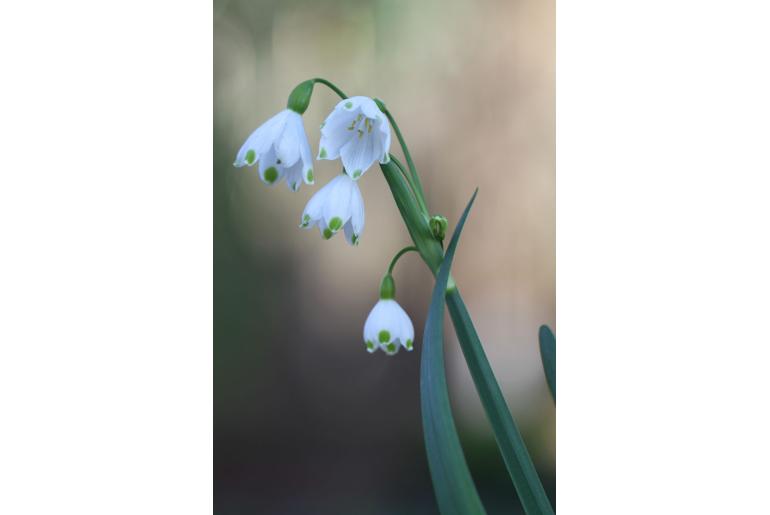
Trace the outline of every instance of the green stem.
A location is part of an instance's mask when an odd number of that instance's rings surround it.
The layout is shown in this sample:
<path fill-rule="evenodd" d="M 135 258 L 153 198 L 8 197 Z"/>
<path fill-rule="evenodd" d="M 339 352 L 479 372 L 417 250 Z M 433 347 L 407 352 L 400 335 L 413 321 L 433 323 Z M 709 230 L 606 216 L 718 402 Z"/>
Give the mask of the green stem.
<path fill-rule="evenodd" d="M 334 84 L 326 79 L 320 78 L 313 78 L 314 83 L 320 83 L 328 87 L 343 99 L 349 98 L 340 88 L 339 88 Z"/>
<path fill-rule="evenodd" d="M 409 246 L 402 249 L 395 255 L 390 264 L 388 270 L 388 275 L 392 275 L 395 266 L 399 258 L 404 254 L 411 251 L 418 251 L 417 247 L 413 246 Z"/>
<path fill-rule="evenodd" d="M 398 125 L 395 119 L 385 105 L 382 103 L 381 107 L 389 120 L 398 140 L 403 152 L 412 177 L 412 181 L 418 201 L 427 216 L 428 215 L 428 211 L 424 196 L 424 192 L 415 166 L 408 148 Z"/>

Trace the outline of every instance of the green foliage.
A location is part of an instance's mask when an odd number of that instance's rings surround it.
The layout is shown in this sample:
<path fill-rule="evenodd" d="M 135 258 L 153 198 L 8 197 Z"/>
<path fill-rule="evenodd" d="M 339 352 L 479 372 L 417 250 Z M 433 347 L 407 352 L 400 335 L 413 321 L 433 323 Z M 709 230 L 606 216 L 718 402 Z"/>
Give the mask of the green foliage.
<path fill-rule="evenodd" d="M 539 330 L 539 342 L 541 357 L 548 385 L 554 402 L 556 401 L 556 348 L 555 337 L 548 326 L 542 325 Z"/>
<path fill-rule="evenodd" d="M 477 492 L 466 463 L 452 415 L 448 394 L 444 361 L 443 340 L 444 298 L 453 256 L 466 218 L 475 198 L 474 193 L 456 228 L 437 276 L 424 332 L 420 384 L 422 412 L 426 451 L 436 497 L 442 515 L 461 515 L 484 514 L 485 511 Z"/>
<path fill-rule="evenodd" d="M 528 515 L 553 514 L 553 510 L 543 488 L 522 437 L 512 417 L 490 366 L 463 300 L 458 290 L 455 288 L 447 293 L 447 305 L 466 361 L 478 393 L 490 422 L 505 464 L 511 477 L 525 511 Z"/>

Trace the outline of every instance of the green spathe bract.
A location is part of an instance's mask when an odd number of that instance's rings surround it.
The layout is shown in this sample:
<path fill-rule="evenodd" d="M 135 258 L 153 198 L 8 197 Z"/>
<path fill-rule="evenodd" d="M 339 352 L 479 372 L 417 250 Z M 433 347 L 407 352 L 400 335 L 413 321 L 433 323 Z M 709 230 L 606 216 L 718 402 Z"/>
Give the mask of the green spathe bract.
<path fill-rule="evenodd" d="M 404 177 L 393 158 L 388 163 L 379 164 L 394 197 L 395 201 L 414 243 L 423 259 L 435 275 L 443 258 L 443 253 L 440 243 L 434 238 L 427 219 L 420 209 Z"/>
<path fill-rule="evenodd" d="M 314 82 L 316 82 L 312 79 L 303 82 L 296 86 L 289 96 L 287 103 L 287 107 L 301 115 L 306 111 L 309 105 L 313 90 Z"/>
<path fill-rule="evenodd" d="M 383 277 L 380 289 L 380 299 L 395 299 L 395 283 L 391 274 L 389 273 Z"/>

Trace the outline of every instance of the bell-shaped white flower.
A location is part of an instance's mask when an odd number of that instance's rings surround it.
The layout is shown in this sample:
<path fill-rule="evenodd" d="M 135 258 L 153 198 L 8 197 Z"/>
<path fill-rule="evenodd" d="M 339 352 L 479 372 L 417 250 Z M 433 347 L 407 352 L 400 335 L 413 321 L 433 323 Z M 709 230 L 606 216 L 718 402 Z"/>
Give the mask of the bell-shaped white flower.
<path fill-rule="evenodd" d="M 363 199 L 358 184 L 344 173 L 335 178 L 313 195 L 304 209 L 301 220 L 300 227 L 309 228 L 317 224 L 323 238 L 328 240 L 343 227 L 346 240 L 352 245 L 357 245 L 364 227 L 365 217 Z"/>
<path fill-rule="evenodd" d="M 373 353 L 380 348 L 389 355 L 397 354 L 400 345 L 409 351 L 413 350 L 414 329 L 410 318 L 400 305 L 394 299 L 380 299 L 375 305 L 368 316 L 364 326 L 364 341 L 368 352 Z"/>
<path fill-rule="evenodd" d="M 344 168 L 355 181 L 359 178 L 378 160 L 385 165 L 389 160 L 389 151 L 391 140 L 390 126 L 387 118 L 371 98 L 360 96 L 347 98 L 339 103 L 321 126 L 321 135 L 318 158 L 331 160 L 341 158 Z"/>
<path fill-rule="evenodd" d="M 364 326 L 364 341 L 368 352 L 373 353 L 379 348 L 389 355 L 397 354 L 400 345 L 409 351 L 413 351 L 414 330 L 413 325 L 408 315 L 394 299 L 395 291 L 395 284 L 389 272 L 383 279 L 380 290 L 380 299 L 375 305 L 368 316 Z"/>
<path fill-rule="evenodd" d="M 290 109 L 285 109 L 268 120 L 253 132 L 247 139 L 237 154 L 234 166 L 239 167 L 259 163 L 259 174 L 262 181 L 268 184 L 274 184 L 285 177 L 289 188 L 293 191 L 297 191 L 302 181 L 308 184 L 314 183 L 312 154 L 305 131 L 301 115 Z"/>

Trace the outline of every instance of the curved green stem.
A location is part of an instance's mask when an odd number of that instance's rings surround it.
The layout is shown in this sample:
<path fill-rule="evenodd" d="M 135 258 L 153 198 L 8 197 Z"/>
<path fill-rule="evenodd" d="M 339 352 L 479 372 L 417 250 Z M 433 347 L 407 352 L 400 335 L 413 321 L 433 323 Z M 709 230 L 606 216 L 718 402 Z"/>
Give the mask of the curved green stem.
<path fill-rule="evenodd" d="M 392 275 L 395 266 L 399 258 L 404 254 L 411 251 L 418 251 L 417 247 L 413 246 L 409 246 L 402 249 L 395 255 L 390 264 L 388 270 L 388 275 Z"/>
<path fill-rule="evenodd" d="M 421 206 L 427 215 L 428 212 L 424 196 L 424 192 L 417 171 L 406 143 L 395 119 L 385 105 L 382 103 L 383 112 L 387 117 L 391 124 L 396 135 L 403 152 L 412 177 L 412 181 L 416 195 Z"/>
<path fill-rule="evenodd" d="M 349 98 L 340 88 L 339 88 L 334 84 L 326 79 L 320 78 L 313 78 L 314 83 L 320 83 L 328 87 L 343 99 Z"/>

